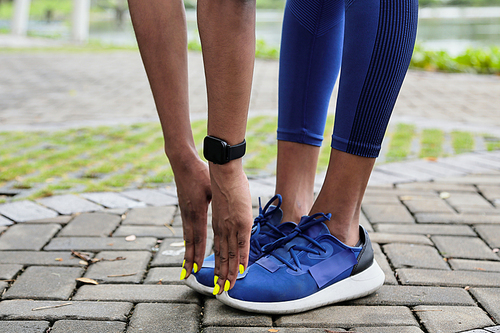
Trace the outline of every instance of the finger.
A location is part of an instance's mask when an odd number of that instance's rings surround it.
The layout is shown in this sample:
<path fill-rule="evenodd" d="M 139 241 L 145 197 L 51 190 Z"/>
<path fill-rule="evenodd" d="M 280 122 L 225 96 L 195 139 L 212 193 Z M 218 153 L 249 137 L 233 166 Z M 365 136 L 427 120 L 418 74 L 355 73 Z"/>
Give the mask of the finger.
<path fill-rule="evenodd" d="M 224 286 L 224 291 L 228 291 L 232 287 L 236 281 L 239 269 L 240 257 L 239 259 L 238 242 L 237 235 L 235 234 L 228 237 L 228 263 L 227 267 L 228 267 L 227 281 Z"/>
<path fill-rule="evenodd" d="M 215 295 L 220 294 L 223 290 L 228 288 L 227 284 L 230 283 L 227 279 L 229 267 L 228 266 L 229 262 L 228 257 L 229 248 L 228 247 L 228 240 L 227 233 L 225 233 L 220 236 L 219 249 L 219 261 L 220 265 L 217 284 L 215 286 L 213 293 Z"/>
<path fill-rule="evenodd" d="M 214 267 L 214 278 L 219 276 L 220 268 L 220 256 L 219 258 L 220 250 L 220 235 L 218 229 L 218 224 L 216 220 L 216 215 L 213 215 L 212 222 L 212 226 L 214 234 L 214 245 L 213 249 L 214 253 L 214 262 L 215 260 Z M 215 281 L 214 284 L 216 283 Z"/>
<path fill-rule="evenodd" d="M 197 273 L 202 266 L 205 256 L 206 245 L 207 239 L 207 217 L 205 213 L 204 216 L 199 217 L 197 221 L 194 221 L 194 231 L 193 235 L 194 251 L 194 257 L 193 272 Z"/>
<path fill-rule="evenodd" d="M 194 234 L 192 224 L 188 221 L 182 217 L 183 221 L 182 225 L 183 227 L 183 235 L 185 251 L 184 256 L 180 278 L 181 281 L 188 277 L 191 273 L 193 267 L 194 261 L 194 255 L 195 251 L 193 239 L 194 239 Z"/>
<path fill-rule="evenodd" d="M 238 232 L 237 238 L 237 242 L 239 258 L 239 265 L 238 269 L 240 274 L 243 274 L 244 270 L 248 267 L 249 249 L 250 245 L 251 229 L 249 230 L 248 231 L 245 227 Z"/>

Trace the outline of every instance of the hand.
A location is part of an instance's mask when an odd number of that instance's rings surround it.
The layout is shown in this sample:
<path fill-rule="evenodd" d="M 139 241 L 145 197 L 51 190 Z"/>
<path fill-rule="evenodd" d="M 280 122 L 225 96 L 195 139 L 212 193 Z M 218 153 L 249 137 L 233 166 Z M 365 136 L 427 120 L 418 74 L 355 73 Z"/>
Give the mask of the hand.
<path fill-rule="evenodd" d="M 216 165 L 210 162 L 210 175 L 212 187 L 212 225 L 214 232 L 215 274 L 218 278 L 214 290 L 214 295 L 228 290 L 234 285 L 239 271 L 246 269 L 248 261 L 250 235 L 253 222 L 250 192 L 247 178 L 243 171 L 241 159 L 222 165 Z"/>
<path fill-rule="evenodd" d="M 179 169 L 174 170 L 175 179 L 182 222 L 185 245 L 185 250 L 183 266 L 181 273 L 181 281 L 190 275 L 193 269 L 196 273 L 202 266 L 205 255 L 207 232 L 207 210 L 212 196 L 208 166 L 196 156 L 196 160 L 186 163 Z"/>

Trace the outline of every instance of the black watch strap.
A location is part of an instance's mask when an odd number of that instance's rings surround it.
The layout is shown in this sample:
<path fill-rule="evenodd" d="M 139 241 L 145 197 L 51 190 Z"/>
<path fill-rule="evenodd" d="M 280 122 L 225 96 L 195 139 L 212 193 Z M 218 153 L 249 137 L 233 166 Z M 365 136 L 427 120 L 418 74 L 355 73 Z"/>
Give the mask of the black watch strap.
<path fill-rule="evenodd" d="M 232 160 L 240 158 L 245 155 L 246 149 L 246 140 L 236 145 L 231 146 L 227 144 L 224 140 L 211 136 L 206 136 L 204 140 L 203 147 L 203 152 L 204 156 L 207 160 L 216 164 L 223 164 L 227 163 Z"/>

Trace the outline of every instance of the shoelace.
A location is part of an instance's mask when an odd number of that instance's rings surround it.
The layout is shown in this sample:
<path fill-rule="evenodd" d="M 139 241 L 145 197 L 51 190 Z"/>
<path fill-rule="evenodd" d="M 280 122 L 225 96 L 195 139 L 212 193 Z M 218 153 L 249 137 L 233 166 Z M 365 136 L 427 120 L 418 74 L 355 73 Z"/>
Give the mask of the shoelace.
<path fill-rule="evenodd" d="M 251 244 L 250 249 L 250 254 L 255 257 L 262 255 L 262 248 L 260 244 L 257 239 L 257 236 L 261 234 L 266 235 L 274 239 L 280 238 L 286 235 L 275 226 L 271 223 L 269 223 L 270 218 L 281 205 L 282 203 L 282 199 L 281 195 L 277 194 L 265 205 L 264 210 L 261 205 L 261 200 L 259 197 L 259 215 L 255 218 L 250 241 Z M 269 210 L 271 204 L 278 198 L 278 204 L 271 210 Z M 266 225 L 271 229 L 268 231 L 262 230 L 262 227 Z"/>
<path fill-rule="evenodd" d="M 331 214 L 316 213 L 302 222 L 289 234 L 271 243 L 267 244 L 263 247 L 263 252 L 270 254 L 290 268 L 296 271 L 301 270 L 302 266 L 297 256 L 297 252 L 304 251 L 318 255 L 327 251 L 320 243 L 304 233 L 305 230 L 316 224 L 329 220 L 331 216 Z M 295 265 L 292 264 L 285 258 L 273 251 L 283 246 L 296 237 L 301 237 L 305 239 L 316 246 L 320 251 L 316 249 L 295 244 L 291 246 L 288 250 L 293 261 L 294 261 Z"/>

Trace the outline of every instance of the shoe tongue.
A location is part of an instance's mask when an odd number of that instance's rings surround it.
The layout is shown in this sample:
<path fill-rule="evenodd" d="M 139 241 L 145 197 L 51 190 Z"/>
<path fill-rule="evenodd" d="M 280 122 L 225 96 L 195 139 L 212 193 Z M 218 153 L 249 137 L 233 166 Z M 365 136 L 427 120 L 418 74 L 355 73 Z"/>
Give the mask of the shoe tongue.
<path fill-rule="evenodd" d="M 300 223 L 299 224 L 299 228 L 303 222 L 304 223 L 311 224 L 302 233 L 314 239 L 322 235 L 326 234 L 330 234 L 330 232 L 327 226 L 322 222 L 315 222 L 315 220 L 305 221 L 310 218 L 308 217 L 310 216 L 303 216 Z"/>
<path fill-rule="evenodd" d="M 283 213 L 281 209 L 273 205 L 271 205 L 268 209 L 269 212 L 272 212 L 272 214 L 269 220 L 268 220 L 271 225 L 277 226 L 281 223 L 282 219 Z"/>

